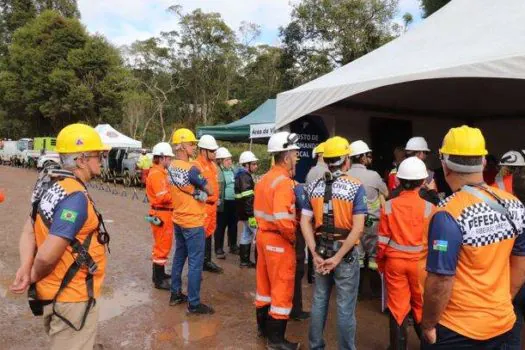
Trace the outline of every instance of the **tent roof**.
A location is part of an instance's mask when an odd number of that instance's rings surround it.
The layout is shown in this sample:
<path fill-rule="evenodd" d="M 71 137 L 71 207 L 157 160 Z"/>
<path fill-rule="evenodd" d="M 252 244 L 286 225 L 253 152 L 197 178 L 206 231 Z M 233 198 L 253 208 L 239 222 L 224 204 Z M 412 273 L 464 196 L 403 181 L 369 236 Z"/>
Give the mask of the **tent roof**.
<path fill-rule="evenodd" d="M 246 116 L 229 124 L 213 126 L 203 126 L 197 128 L 197 137 L 201 137 L 202 135 L 207 134 L 214 136 L 216 139 L 226 141 L 245 141 L 249 139 L 250 133 L 250 125 L 259 124 L 274 123 L 276 115 L 276 99 L 269 99 L 259 106 L 253 111 Z"/>
<path fill-rule="evenodd" d="M 519 39 L 525 35 L 525 2 L 521 0 L 494 1 L 490 0 L 454 0 L 405 34 L 372 52 L 319 78 L 277 96 L 277 111 L 276 128 L 281 127 L 302 116 L 342 100 L 353 107 L 403 114 L 436 112 L 452 116 L 486 116 L 490 113 L 507 114 L 523 114 L 525 107 L 523 100 L 515 91 L 525 89 L 525 76 L 525 47 Z M 493 82 L 499 85 L 493 88 Z"/>
<path fill-rule="evenodd" d="M 131 138 L 121 133 L 108 124 L 100 124 L 95 127 L 95 129 L 101 137 L 103 144 L 113 147 L 118 147 L 141 148 L 142 146 L 142 142 Z"/>

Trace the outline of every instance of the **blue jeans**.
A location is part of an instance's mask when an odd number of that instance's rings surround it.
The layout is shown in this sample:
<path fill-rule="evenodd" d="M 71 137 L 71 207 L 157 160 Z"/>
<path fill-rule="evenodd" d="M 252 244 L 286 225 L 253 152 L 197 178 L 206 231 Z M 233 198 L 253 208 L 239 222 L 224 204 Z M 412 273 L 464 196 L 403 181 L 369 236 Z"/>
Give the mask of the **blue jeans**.
<path fill-rule="evenodd" d="M 510 334 L 510 331 L 501 335 L 483 341 L 471 339 L 461 335 L 437 323 L 436 330 L 437 340 L 435 344 L 431 345 L 422 340 L 420 350 L 453 350 L 464 349 L 489 350 L 504 349 L 504 345 Z"/>
<path fill-rule="evenodd" d="M 188 301 L 190 306 L 197 306 L 200 302 L 200 291 L 202 270 L 204 261 L 205 239 L 204 227 L 188 228 L 184 228 L 175 224 L 174 227 L 176 243 L 176 248 L 174 253 L 171 282 L 171 293 L 181 292 L 182 288 L 182 273 L 186 259 L 188 259 Z"/>
<path fill-rule="evenodd" d="M 505 350 L 521 350 L 521 334 L 522 326 L 524 321 L 525 313 L 525 286 L 522 286 L 516 295 L 513 301 L 514 309 L 516 316 L 516 321 L 509 337 L 501 349 Z"/>
<path fill-rule="evenodd" d="M 255 233 L 255 229 L 250 228 L 248 221 L 242 221 L 243 225 L 243 229 L 240 240 L 239 244 L 243 245 L 250 244 L 253 242 L 254 235 Z"/>
<path fill-rule="evenodd" d="M 315 286 L 311 314 L 311 320 L 309 332 L 309 337 L 310 349 L 324 349 L 326 345 L 323 337 L 323 333 L 327 317 L 330 295 L 333 286 L 335 283 L 337 303 L 337 329 L 338 349 L 344 349 L 355 350 L 356 319 L 355 314 L 360 274 L 357 249 L 354 249 L 351 254 L 352 258 L 350 262 L 342 260 L 333 272 L 327 275 L 322 275 L 316 272 L 315 281 Z"/>

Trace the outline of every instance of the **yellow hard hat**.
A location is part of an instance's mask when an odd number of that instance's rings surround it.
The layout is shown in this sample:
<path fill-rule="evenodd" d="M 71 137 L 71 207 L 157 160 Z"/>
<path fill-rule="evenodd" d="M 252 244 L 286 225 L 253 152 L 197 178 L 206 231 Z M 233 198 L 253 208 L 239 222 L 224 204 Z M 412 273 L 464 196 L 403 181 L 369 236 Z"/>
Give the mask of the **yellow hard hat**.
<path fill-rule="evenodd" d="M 315 147 L 313 151 L 315 155 L 322 153 L 324 153 L 324 149 L 325 143 L 326 142 L 321 143 L 317 146 Z"/>
<path fill-rule="evenodd" d="M 198 141 L 195 136 L 193 132 L 190 130 L 185 128 L 181 128 L 176 130 L 173 134 L 172 141 L 173 144 L 180 144 L 184 142 L 196 142 Z"/>
<path fill-rule="evenodd" d="M 88 152 L 95 151 L 106 151 L 112 148 L 103 144 L 100 136 L 95 129 L 87 125 L 78 123 L 76 124 L 72 124 L 65 127 L 59 132 L 56 142 L 56 152 L 63 154 Z"/>
<path fill-rule="evenodd" d="M 485 140 L 481 130 L 477 128 L 472 128 L 465 125 L 455 128 L 451 128 L 444 138 L 442 148 L 440 149 L 440 153 L 449 155 L 466 156 L 484 156 L 489 153 L 486 149 Z"/>
<path fill-rule="evenodd" d="M 323 158 L 332 158 L 345 156 L 350 154 L 350 148 L 349 141 L 342 137 L 336 136 L 325 141 L 324 145 L 324 149 Z"/>

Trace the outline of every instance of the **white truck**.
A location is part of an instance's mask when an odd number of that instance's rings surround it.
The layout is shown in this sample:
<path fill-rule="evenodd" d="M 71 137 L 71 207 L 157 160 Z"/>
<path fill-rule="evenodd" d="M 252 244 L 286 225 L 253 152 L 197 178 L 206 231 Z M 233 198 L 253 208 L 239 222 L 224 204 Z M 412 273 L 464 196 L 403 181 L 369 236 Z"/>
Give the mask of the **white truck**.
<path fill-rule="evenodd" d="M 45 154 L 40 156 L 37 161 L 37 169 L 40 170 L 46 167 L 53 165 L 60 165 L 60 158 L 58 153 L 54 152 L 46 152 Z"/>
<path fill-rule="evenodd" d="M 0 160 L 2 164 L 16 165 L 17 161 L 17 155 L 21 152 L 18 147 L 20 140 L 18 141 L 4 141 L 0 142 Z M 19 145 L 23 146 L 24 142 Z"/>

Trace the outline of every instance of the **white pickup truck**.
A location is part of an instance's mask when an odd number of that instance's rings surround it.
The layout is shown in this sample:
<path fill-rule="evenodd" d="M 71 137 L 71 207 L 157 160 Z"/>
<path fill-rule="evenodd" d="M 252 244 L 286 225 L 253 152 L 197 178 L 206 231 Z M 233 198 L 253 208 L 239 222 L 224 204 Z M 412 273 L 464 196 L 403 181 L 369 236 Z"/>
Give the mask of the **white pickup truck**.
<path fill-rule="evenodd" d="M 60 165 L 60 158 L 58 153 L 54 152 L 49 152 L 49 151 L 42 155 L 38 158 L 37 165 L 37 169 L 40 170 L 51 165 Z"/>

